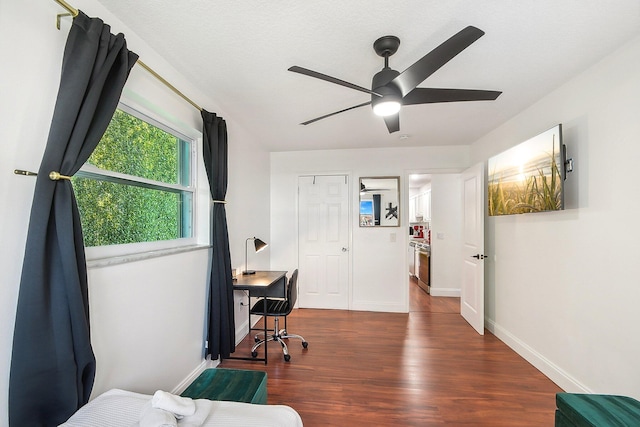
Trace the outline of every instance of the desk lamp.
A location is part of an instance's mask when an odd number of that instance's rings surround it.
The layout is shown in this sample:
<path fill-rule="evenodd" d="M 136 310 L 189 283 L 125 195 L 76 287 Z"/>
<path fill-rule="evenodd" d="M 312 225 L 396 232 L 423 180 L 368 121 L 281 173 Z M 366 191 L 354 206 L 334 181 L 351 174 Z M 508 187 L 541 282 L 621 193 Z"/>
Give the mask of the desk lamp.
<path fill-rule="evenodd" d="M 257 237 L 246 238 L 245 249 L 245 271 L 241 274 L 246 275 L 256 274 L 256 270 L 248 270 L 248 244 L 250 240 L 254 240 L 255 251 L 256 253 L 261 251 L 269 245 Z"/>

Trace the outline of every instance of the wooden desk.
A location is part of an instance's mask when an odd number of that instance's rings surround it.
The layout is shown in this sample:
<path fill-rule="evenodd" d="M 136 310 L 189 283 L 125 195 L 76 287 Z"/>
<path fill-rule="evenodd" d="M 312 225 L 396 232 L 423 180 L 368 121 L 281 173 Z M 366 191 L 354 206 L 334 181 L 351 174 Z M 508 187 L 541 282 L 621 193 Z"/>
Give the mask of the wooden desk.
<path fill-rule="evenodd" d="M 248 291 L 249 295 L 264 298 L 272 296 L 270 292 L 273 288 L 286 279 L 287 271 L 256 271 L 256 274 L 246 275 L 240 275 L 236 276 L 236 281 L 234 281 L 234 290 L 239 290 Z M 230 359 L 255 360 L 262 361 L 267 365 L 267 342 L 264 343 L 264 358 L 234 357 L 230 357 Z M 267 319 L 265 310 L 264 320 L 264 327 L 265 339 L 268 338 Z M 249 317 L 249 335 L 251 332 L 251 322 Z M 266 311 L 267 304 L 263 304 Z"/>

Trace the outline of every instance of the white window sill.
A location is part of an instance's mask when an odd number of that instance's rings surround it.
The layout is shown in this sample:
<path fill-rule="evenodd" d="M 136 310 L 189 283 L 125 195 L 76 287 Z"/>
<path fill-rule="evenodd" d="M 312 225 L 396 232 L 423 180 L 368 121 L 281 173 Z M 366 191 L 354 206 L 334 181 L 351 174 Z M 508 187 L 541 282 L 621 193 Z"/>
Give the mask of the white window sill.
<path fill-rule="evenodd" d="M 168 256 L 188 252 L 202 250 L 207 250 L 212 246 L 208 245 L 191 245 L 187 246 L 178 247 L 154 250 L 126 255 L 114 256 L 89 260 L 87 262 L 87 268 L 92 269 L 106 267 L 133 262 L 145 260 L 154 258 Z"/>

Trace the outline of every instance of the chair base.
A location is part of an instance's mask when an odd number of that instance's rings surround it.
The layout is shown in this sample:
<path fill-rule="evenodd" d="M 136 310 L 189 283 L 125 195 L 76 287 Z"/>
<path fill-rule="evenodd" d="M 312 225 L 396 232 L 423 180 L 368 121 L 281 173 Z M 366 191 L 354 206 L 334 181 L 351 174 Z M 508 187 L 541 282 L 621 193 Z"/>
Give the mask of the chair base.
<path fill-rule="evenodd" d="M 259 337 L 265 333 L 260 333 L 255 336 L 256 344 L 252 347 L 251 354 L 253 358 L 257 357 L 257 349 L 266 342 L 272 341 L 280 343 L 284 354 L 284 361 L 289 362 L 291 358 L 287 345 L 283 340 L 292 338 L 301 340 L 303 348 L 308 348 L 308 343 L 302 336 L 295 334 L 290 334 L 284 329 L 279 329 L 279 317 L 274 317 L 274 333 L 264 340 Z"/>

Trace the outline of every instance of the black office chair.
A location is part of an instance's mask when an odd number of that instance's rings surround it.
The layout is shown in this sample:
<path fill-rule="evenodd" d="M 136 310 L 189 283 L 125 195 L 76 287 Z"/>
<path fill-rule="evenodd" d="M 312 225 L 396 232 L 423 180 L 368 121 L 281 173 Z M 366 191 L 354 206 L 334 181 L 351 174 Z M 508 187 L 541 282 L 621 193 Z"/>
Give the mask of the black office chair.
<path fill-rule="evenodd" d="M 261 299 L 251 308 L 250 313 L 256 315 L 265 315 L 265 308 L 264 304 L 266 304 L 266 317 L 274 317 L 274 327 L 272 335 L 263 339 L 260 338 L 261 334 L 255 336 L 256 343 L 253 347 L 251 353 L 253 358 L 257 357 L 257 348 L 261 345 L 268 341 L 276 341 L 281 344 L 284 354 L 284 360 L 288 362 L 291 358 L 289 354 L 287 344 L 282 340 L 292 338 L 301 339 L 303 348 L 308 348 L 308 343 L 302 336 L 294 334 L 289 334 L 287 330 L 287 317 L 291 312 L 297 300 L 297 282 L 298 270 L 296 269 L 293 273 L 286 286 L 286 299 Z M 279 330 L 279 319 L 281 316 L 285 318 L 285 325 L 284 329 Z M 263 319 L 266 323 L 267 318 Z"/>

